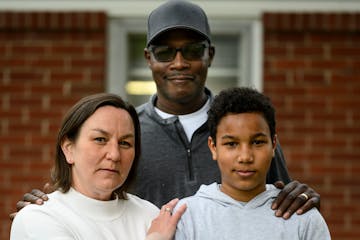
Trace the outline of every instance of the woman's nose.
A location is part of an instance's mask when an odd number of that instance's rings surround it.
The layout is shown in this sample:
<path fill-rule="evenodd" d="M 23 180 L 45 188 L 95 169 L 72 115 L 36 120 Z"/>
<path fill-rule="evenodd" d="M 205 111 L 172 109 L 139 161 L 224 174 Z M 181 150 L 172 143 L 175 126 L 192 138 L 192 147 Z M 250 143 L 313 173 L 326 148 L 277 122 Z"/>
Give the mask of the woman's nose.
<path fill-rule="evenodd" d="M 107 159 L 114 161 L 119 161 L 120 159 L 120 149 L 118 143 L 109 143 L 109 145 L 107 151 Z"/>

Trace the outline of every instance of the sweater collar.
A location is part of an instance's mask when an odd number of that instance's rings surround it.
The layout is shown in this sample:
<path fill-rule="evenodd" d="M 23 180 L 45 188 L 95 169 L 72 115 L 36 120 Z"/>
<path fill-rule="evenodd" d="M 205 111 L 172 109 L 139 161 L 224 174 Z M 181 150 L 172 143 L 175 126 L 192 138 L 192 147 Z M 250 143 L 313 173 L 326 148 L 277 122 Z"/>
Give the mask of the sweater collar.
<path fill-rule="evenodd" d="M 115 200 L 103 201 L 98 200 L 88 197 L 84 195 L 72 188 L 68 192 L 63 194 L 64 200 L 69 204 L 72 209 L 80 214 L 88 217 L 97 221 L 106 221 L 114 219 L 119 217 L 123 212 L 125 208 L 125 200 L 116 198 Z"/>

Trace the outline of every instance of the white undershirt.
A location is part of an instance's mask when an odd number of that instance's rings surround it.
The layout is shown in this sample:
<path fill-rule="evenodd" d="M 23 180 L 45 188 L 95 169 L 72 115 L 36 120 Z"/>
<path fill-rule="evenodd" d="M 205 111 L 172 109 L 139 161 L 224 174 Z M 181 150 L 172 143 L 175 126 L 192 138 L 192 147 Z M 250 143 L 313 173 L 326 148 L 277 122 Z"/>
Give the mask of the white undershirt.
<path fill-rule="evenodd" d="M 207 118 L 207 113 L 210 108 L 210 99 L 208 99 L 202 108 L 195 112 L 188 114 L 182 115 L 178 115 L 179 120 L 183 127 L 189 141 L 191 141 L 192 136 L 195 131 L 202 125 L 206 122 Z M 162 111 L 156 107 L 155 106 L 155 110 L 160 117 L 164 119 L 170 118 L 176 115 L 170 114 Z"/>

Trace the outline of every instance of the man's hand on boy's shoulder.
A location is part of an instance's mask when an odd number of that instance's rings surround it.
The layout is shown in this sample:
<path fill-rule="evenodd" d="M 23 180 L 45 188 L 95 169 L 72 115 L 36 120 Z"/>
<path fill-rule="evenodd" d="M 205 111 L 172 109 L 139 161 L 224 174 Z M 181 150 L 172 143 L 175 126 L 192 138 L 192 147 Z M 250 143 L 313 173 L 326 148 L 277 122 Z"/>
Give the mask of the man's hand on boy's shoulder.
<path fill-rule="evenodd" d="M 279 181 L 273 184 L 278 188 L 282 189 L 278 196 L 274 201 L 271 207 L 275 212 L 276 217 L 282 217 L 285 219 L 289 219 L 295 212 L 300 215 L 306 212 L 314 207 L 318 208 L 320 211 L 320 195 L 307 185 L 297 181 L 293 181 L 289 183 L 285 186 L 283 182 Z"/>

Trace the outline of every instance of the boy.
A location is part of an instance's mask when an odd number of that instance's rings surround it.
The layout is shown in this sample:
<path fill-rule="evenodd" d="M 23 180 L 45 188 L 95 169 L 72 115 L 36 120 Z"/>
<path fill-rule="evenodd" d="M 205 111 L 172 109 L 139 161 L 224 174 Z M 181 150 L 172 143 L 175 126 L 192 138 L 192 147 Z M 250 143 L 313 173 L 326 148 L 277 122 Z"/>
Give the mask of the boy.
<path fill-rule="evenodd" d="M 208 113 L 208 118 L 210 133 L 208 144 L 213 158 L 217 163 L 221 173 L 221 184 L 202 185 L 195 195 L 181 200 L 178 205 L 187 204 L 187 210 L 182 217 L 178 225 L 175 239 L 249 239 L 253 240 L 260 239 L 315 239 L 319 240 L 326 239 L 331 239 L 327 225 L 317 209 L 313 209 L 302 215 L 295 215 L 287 220 L 273 217 L 274 211 L 269 207 L 280 191 L 272 185 L 266 185 L 266 174 L 270 166 L 276 145 L 276 135 L 275 110 L 268 98 L 255 90 L 248 88 L 232 88 L 221 92 L 215 99 Z"/>

